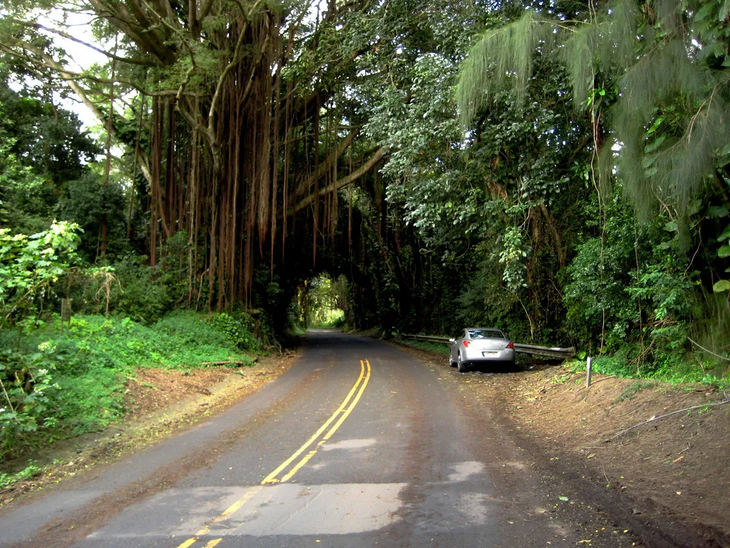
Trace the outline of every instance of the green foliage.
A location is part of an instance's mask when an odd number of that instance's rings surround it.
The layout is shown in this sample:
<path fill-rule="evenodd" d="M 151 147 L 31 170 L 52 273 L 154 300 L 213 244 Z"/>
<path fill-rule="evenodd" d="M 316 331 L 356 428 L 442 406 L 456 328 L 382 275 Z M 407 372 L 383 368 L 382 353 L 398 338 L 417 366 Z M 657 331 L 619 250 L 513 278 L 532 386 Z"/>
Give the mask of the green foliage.
<path fill-rule="evenodd" d="M 21 325 L 26 318 L 39 310 L 43 301 L 54 283 L 79 261 L 75 251 L 80 239 L 77 233 L 79 226 L 73 223 L 54 221 L 50 229 L 30 236 L 22 234 L 12 234 L 10 230 L 0 228 L 0 314 L 0 325 Z"/>
<path fill-rule="evenodd" d="M 54 347 L 47 343 L 41 343 L 35 352 L 27 354 L 5 348 L 0 355 L 0 386 L 3 397 L 0 401 L 0 457 L 20 440 L 25 439 L 40 428 L 52 428 L 57 422 L 57 418 L 51 415 L 51 403 L 53 395 L 60 389 L 59 385 L 53 382 L 53 376 L 56 366 L 53 360 Z"/>
<path fill-rule="evenodd" d="M 34 462 L 31 458 L 29 466 L 14 474 L 0 473 L 0 489 L 4 489 L 18 482 L 28 480 L 41 474 L 42 472 L 41 468 L 32 463 Z"/>
<path fill-rule="evenodd" d="M 88 313 L 103 313 L 107 307 L 107 293 L 109 298 L 109 310 L 114 313 L 132 318 L 136 322 L 152 324 L 172 309 L 174 304 L 171 284 L 165 283 L 159 270 L 147 267 L 145 257 L 129 254 L 121 257 L 110 265 L 113 281 L 105 276 L 90 275 L 79 277 L 74 280 L 74 306 Z"/>
<path fill-rule="evenodd" d="M 202 315 L 191 312 L 178 312 L 168 315 L 149 327 L 127 318 L 95 316 L 74 316 L 68 328 L 59 332 L 59 317 L 42 326 L 31 330 L 19 341 L 16 333 L 6 330 L 0 332 L 0 346 L 6 349 L 0 354 L 0 379 L 4 388 L 0 396 L 0 460 L 30 446 L 101 429 L 124 416 L 124 385 L 138 367 L 198 367 L 205 362 L 234 362 L 253 363 L 247 351 L 257 351 L 261 344 L 251 336 L 251 319 L 244 315 Z"/>
<path fill-rule="evenodd" d="M 91 169 L 78 178 L 67 183 L 67 191 L 60 201 L 58 206 L 64 219 L 74 220 L 89 237 L 84 239 L 79 251 L 88 261 L 95 261 L 98 253 L 98 239 L 102 229 L 102 215 L 106 217 L 109 246 L 107 252 L 109 256 L 114 257 L 123 253 L 127 247 L 125 243 L 126 231 L 126 221 L 125 214 L 128 207 L 125 201 L 122 188 L 119 184 L 112 182 L 105 187 L 102 183 L 103 179 L 103 174 Z"/>
<path fill-rule="evenodd" d="M 526 273 L 527 269 L 524 260 L 528 254 L 523 241 L 523 235 L 519 227 L 510 227 L 504 232 L 503 239 L 503 248 L 499 255 L 499 262 L 504 268 L 503 279 L 507 288 L 516 293 L 522 288 L 527 287 L 526 280 Z"/>
<path fill-rule="evenodd" d="M 662 353 L 685 348 L 689 323 L 697 312 L 692 303 L 692 291 L 696 285 L 679 245 L 676 231 L 669 232 L 656 225 L 639 224 L 615 194 L 607 214 L 604 237 L 593 237 L 578 246 L 576 256 L 567 269 L 569 280 L 565 287 L 565 301 L 568 318 L 568 326 L 582 345 L 605 351 L 615 351 L 627 345 L 648 345 L 655 357 Z"/>
<path fill-rule="evenodd" d="M 725 243 L 730 241 L 730 224 L 728 224 L 717 239 L 721 246 L 718 251 L 718 257 L 722 258 L 726 258 L 730 257 L 730 243 Z M 713 284 L 713 292 L 720 293 L 727 291 L 730 293 L 730 280 L 722 279 Z M 724 271 L 726 272 L 730 272 L 730 266 Z"/>
<path fill-rule="evenodd" d="M 37 232 L 48 226 L 54 217 L 64 220 L 74 221 L 59 210 L 59 199 L 63 199 L 69 184 L 73 188 L 73 181 L 81 179 L 88 170 L 88 164 L 100 150 L 86 133 L 82 132 L 76 115 L 54 104 L 46 87 L 39 83 L 31 84 L 32 80 L 21 74 L 14 79 L 22 85 L 21 91 L 12 90 L 8 84 L 14 72 L 20 71 L 20 67 L 14 67 L 0 58 L 0 202 L 0 222 L 18 232 L 30 233 Z"/>
<path fill-rule="evenodd" d="M 571 76 L 575 107 L 586 104 L 595 123 L 601 114 L 595 103 L 595 90 L 606 91 L 605 79 L 619 83 L 619 91 L 608 111 L 608 120 L 614 132 L 604 144 L 608 149 L 620 145 L 621 152 L 616 158 L 628 194 L 642 212 L 655 211 L 656 204 L 669 203 L 684 217 L 686 205 L 703 192 L 708 178 L 715 170 L 719 150 L 730 142 L 730 122 L 727 118 L 727 64 L 728 23 L 721 16 L 724 9 L 722 2 L 685 1 L 678 6 L 662 2 L 660 9 L 639 12 L 635 2 L 620 0 L 605 5 L 602 10 L 574 18 L 568 24 L 554 13 L 545 14 L 527 11 L 517 20 L 487 31 L 472 49 L 461 70 L 458 98 L 464 122 L 472 121 L 492 97 L 506 86 L 515 90 L 518 103 L 522 102 L 538 59 L 559 53 Z"/>
<path fill-rule="evenodd" d="M 251 316 L 245 312 L 233 312 L 230 314 L 224 313 L 216 314 L 211 317 L 210 324 L 215 331 L 224 335 L 227 342 L 240 350 L 259 350 L 261 343 L 254 335 L 255 325 Z"/>

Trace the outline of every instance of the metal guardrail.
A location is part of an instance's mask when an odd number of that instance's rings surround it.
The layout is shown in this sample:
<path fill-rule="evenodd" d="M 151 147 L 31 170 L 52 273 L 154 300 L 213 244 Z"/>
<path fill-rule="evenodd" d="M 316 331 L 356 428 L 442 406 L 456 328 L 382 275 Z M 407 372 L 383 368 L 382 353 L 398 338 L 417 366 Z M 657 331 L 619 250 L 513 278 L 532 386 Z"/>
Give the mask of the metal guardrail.
<path fill-rule="evenodd" d="M 418 340 L 426 341 L 427 342 L 444 343 L 449 344 L 449 338 L 447 337 L 428 336 L 420 335 L 401 334 L 401 338 L 410 338 Z"/>
<path fill-rule="evenodd" d="M 527 345 L 515 343 L 514 346 L 516 352 L 558 359 L 568 359 L 574 356 L 577 350 L 573 347 L 564 348 L 556 347 L 551 348 L 531 345 Z"/>
<path fill-rule="evenodd" d="M 576 350 L 572 347 L 567 348 L 551 347 L 553 348 L 514 343 L 515 352 L 522 353 L 544 357 L 558 359 L 567 359 L 575 355 Z M 423 335 L 405 334 L 401 334 L 401 337 L 429 342 L 449 344 L 449 338 Z"/>

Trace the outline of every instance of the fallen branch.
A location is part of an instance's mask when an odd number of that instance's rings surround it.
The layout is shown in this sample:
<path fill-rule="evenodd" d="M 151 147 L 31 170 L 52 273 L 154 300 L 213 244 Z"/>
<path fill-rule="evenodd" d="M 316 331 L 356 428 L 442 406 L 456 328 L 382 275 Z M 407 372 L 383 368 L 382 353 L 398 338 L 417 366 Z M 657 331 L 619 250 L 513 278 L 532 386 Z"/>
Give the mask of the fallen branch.
<path fill-rule="evenodd" d="M 673 415 L 692 410 L 701 408 L 705 408 L 730 403 L 730 398 L 718 402 L 702 404 L 681 409 L 662 415 L 653 417 L 648 420 L 635 425 L 619 432 L 613 436 L 603 441 L 605 443 L 609 442 L 620 436 L 625 434 L 631 430 Z"/>
<path fill-rule="evenodd" d="M 615 375 L 607 375 L 595 380 L 592 380 L 591 385 L 592 386 L 597 383 L 602 381 L 605 380 L 613 378 L 617 378 L 617 376 Z"/>
<path fill-rule="evenodd" d="M 215 362 L 201 362 L 201 365 L 209 366 L 226 365 L 234 364 L 237 365 L 244 365 L 255 362 L 255 358 L 252 362 L 247 362 L 239 360 L 213 361 Z"/>

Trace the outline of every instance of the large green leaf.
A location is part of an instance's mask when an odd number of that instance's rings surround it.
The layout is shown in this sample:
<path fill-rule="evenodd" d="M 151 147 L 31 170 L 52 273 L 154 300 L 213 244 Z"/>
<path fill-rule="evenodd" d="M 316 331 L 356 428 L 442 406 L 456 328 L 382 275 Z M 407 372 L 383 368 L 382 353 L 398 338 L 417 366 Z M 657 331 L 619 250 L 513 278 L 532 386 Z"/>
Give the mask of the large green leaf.
<path fill-rule="evenodd" d="M 718 237 L 718 241 L 723 241 L 729 238 L 730 238 L 730 225 L 729 225 L 727 226 L 726 226 L 722 234 Z"/>
<path fill-rule="evenodd" d="M 713 291 L 717 293 L 718 293 L 726 291 L 730 291 L 730 280 L 720 280 L 714 284 L 713 287 Z"/>

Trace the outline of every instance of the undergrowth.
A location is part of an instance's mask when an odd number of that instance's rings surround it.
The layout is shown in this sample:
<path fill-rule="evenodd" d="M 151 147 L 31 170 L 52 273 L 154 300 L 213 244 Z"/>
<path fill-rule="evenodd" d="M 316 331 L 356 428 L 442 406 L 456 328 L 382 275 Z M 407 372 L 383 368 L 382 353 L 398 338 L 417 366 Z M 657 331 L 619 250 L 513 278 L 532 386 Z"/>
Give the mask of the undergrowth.
<path fill-rule="evenodd" d="M 42 469 L 34 464 L 34 460 L 30 459 L 28 463 L 28 466 L 16 473 L 0 473 L 0 489 L 3 489 L 17 482 L 27 480 L 42 474 Z"/>
<path fill-rule="evenodd" d="M 658 384 L 656 382 L 648 381 L 635 381 L 628 385 L 623 392 L 616 397 L 615 401 L 618 402 L 634 399 L 638 393 L 645 389 L 651 388 L 656 386 Z"/>
<path fill-rule="evenodd" d="M 441 354 L 448 355 L 450 351 L 449 349 L 449 345 L 443 343 L 439 343 L 409 339 L 400 339 L 397 343 L 407 346 L 419 349 L 437 353 Z"/>
<path fill-rule="evenodd" d="M 19 336 L 17 331 L 0 329 L 0 379 L 4 389 L 0 394 L 0 462 L 34 447 L 89 432 L 97 431 L 122 418 L 125 412 L 124 404 L 125 382 L 135 376 L 136 367 L 191 368 L 210 362 L 237 365 L 251 365 L 254 359 L 246 352 L 259 352 L 262 347 L 254 335 L 250 317 L 244 314 L 225 314 L 203 315 L 188 311 L 178 311 L 164 317 L 149 327 L 127 318 L 93 315 L 73 317 L 63 331 L 57 318 Z"/>
<path fill-rule="evenodd" d="M 664 356 L 662 360 L 658 360 L 650 364 L 642 364 L 631 358 L 625 350 L 621 350 L 612 355 L 597 356 L 593 360 L 592 370 L 596 373 L 624 378 L 651 381 L 658 381 L 672 383 L 697 383 L 712 386 L 718 388 L 730 388 L 730 370 L 712 363 L 704 363 L 697 360 L 695 355 L 689 355 L 685 358 L 674 356 Z M 574 370 L 586 371 L 586 360 L 581 358 L 564 362 L 564 366 Z M 692 356 L 696 359 L 691 361 Z"/>

